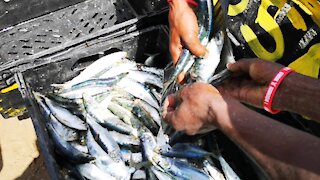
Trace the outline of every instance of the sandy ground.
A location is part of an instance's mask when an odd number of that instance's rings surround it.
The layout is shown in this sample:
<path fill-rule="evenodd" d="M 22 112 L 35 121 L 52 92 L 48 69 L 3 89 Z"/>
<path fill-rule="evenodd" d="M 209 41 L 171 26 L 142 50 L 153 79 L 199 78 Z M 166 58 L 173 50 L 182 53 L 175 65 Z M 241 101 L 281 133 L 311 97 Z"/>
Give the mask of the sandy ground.
<path fill-rule="evenodd" d="M 39 180 L 44 179 L 49 179 L 48 175 L 47 175 L 44 162 L 42 157 L 39 153 L 37 146 L 37 140 L 35 132 L 32 123 L 31 119 L 28 119 L 20 121 L 16 118 L 7 119 L 5 120 L 0 116 L 0 180 L 6 180 L 19 179 L 23 180 L 28 179 L 35 179 Z"/>

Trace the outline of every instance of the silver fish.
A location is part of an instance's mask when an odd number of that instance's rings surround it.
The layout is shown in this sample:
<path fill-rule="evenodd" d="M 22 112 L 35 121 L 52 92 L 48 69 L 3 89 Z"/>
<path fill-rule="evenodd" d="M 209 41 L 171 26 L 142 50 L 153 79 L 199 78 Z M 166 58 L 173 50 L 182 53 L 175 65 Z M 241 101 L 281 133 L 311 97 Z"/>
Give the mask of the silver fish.
<path fill-rule="evenodd" d="M 200 25 L 199 30 L 199 37 L 201 44 L 205 46 L 208 42 L 212 24 L 213 23 L 212 14 L 213 9 L 212 8 L 212 1 L 208 0 L 199 0 L 197 15 L 198 17 L 198 24 Z M 166 83 L 165 81 L 165 83 L 162 92 L 163 97 L 164 98 L 169 94 L 170 88 L 172 85 L 176 80 L 179 74 L 183 71 L 187 71 L 186 67 L 191 67 L 193 63 L 194 62 L 189 60 L 191 60 L 191 54 L 189 50 L 185 49 L 183 49 L 178 61 L 175 67 L 175 69 L 173 73 Z M 161 100 L 163 103 L 164 99 Z"/>
<path fill-rule="evenodd" d="M 90 130 L 90 128 L 87 132 L 87 144 L 90 154 L 96 158 L 95 163 L 100 169 L 107 172 L 118 179 L 128 179 L 130 178 L 130 174 L 129 170 L 122 161 L 118 162 L 113 161 L 113 160 L 99 145 L 95 140 Z"/>
<path fill-rule="evenodd" d="M 61 87 L 61 86 L 65 89 L 67 89 L 69 88 L 73 85 L 86 80 L 89 79 L 105 69 L 107 69 L 113 64 L 124 59 L 127 55 L 127 53 L 125 52 L 117 52 L 110 54 L 101 58 L 97 60 L 89 66 L 77 76 L 70 81 L 65 83 L 61 85 L 54 84 L 51 86 Z"/>
<path fill-rule="evenodd" d="M 111 176 L 111 175 L 101 170 L 95 165 L 90 163 L 85 163 L 87 164 L 83 164 L 77 165 L 77 168 L 81 175 L 88 179 L 93 180 L 116 180 L 116 178 Z"/>
<path fill-rule="evenodd" d="M 88 86 L 99 87 L 105 87 L 105 86 L 109 87 L 114 85 L 118 82 L 124 77 L 128 75 L 128 73 L 123 73 L 116 76 L 108 78 L 93 78 L 83 81 L 80 82 L 76 84 L 72 85 L 70 89 L 73 90 L 80 89 Z"/>
<path fill-rule="evenodd" d="M 144 64 L 148 66 L 152 66 L 152 65 L 156 63 L 154 61 L 157 56 L 161 54 L 159 53 L 152 54 L 144 53 L 145 55 L 150 56 L 145 60 Z"/>
<path fill-rule="evenodd" d="M 103 74 L 96 78 L 109 78 L 117 76 L 120 74 L 128 73 L 131 70 L 136 69 L 136 63 L 132 61 L 127 60 L 123 60 L 120 62 L 112 65 L 114 66 L 108 71 L 107 71 Z"/>
<path fill-rule="evenodd" d="M 136 97 L 145 101 L 157 109 L 161 108 L 160 107 L 157 101 L 150 93 L 150 89 L 141 84 L 131 80 L 127 78 L 123 78 L 117 85 L 118 86 L 129 93 Z"/>
<path fill-rule="evenodd" d="M 168 158 L 163 157 L 159 154 L 155 152 L 159 151 L 156 141 L 154 137 L 151 133 L 143 133 L 140 138 L 141 138 L 144 154 L 149 161 L 157 168 L 162 171 L 178 179 L 195 179 L 199 180 L 206 179 L 206 180 L 210 178 L 208 175 L 187 163 L 179 160 Z"/>
<path fill-rule="evenodd" d="M 155 122 L 160 126 L 161 126 L 161 121 L 162 121 L 159 113 L 157 109 L 153 107 L 149 104 L 144 101 L 137 99 L 134 102 L 136 105 L 142 108 L 150 114 L 150 115 Z"/>
<path fill-rule="evenodd" d="M 111 102 L 108 107 L 110 110 L 111 111 L 126 123 L 131 126 L 135 129 L 136 129 L 138 133 L 135 135 L 133 136 L 138 137 L 140 132 L 148 130 L 146 128 L 130 111 L 118 104 Z M 138 131 L 139 129 L 139 133 Z"/>
<path fill-rule="evenodd" d="M 159 112 L 153 107 L 149 104 L 144 101 L 140 100 L 141 99 L 129 100 L 124 98 L 118 97 L 116 97 L 112 99 L 112 101 L 117 103 L 123 107 L 124 107 L 130 111 L 132 111 L 134 106 L 138 106 L 142 108 L 143 109 L 148 112 L 148 113 L 155 122 L 160 126 L 161 126 L 161 118 Z"/>
<path fill-rule="evenodd" d="M 146 179 L 146 175 L 145 171 L 141 170 L 138 170 L 135 172 L 134 173 L 132 176 L 132 180 L 139 179 L 139 180 L 142 179 Z"/>
<path fill-rule="evenodd" d="M 125 123 L 117 116 L 107 109 L 107 104 L 106 106 L 102 106 L 93 98 L 85 94 L 84 93 L 83 98 L 85 107 L 88 114 L 92 117 L 100 124 L 106 127 L 111 129 L 122 133 L 131 134 L 135 136 L 137 136 L 137 130 L 133 128 L 129 125 Z"/>
<path fill-rule="evenodd" d="M 210 156 L 214 156 L 214 154 L 207 151 L 196 145 L 189 143 L 176 143 L 178 144 L 174 144 L 170 150 L 161 152 L 162 155 L 169 157 L 183 158 L 192 159 L 197 159 L 206 157 Z"/>
<path fill-rule="evenodd" d="M 130 164 L 137 164 L 141 163 L 143 159 L 142 155 L 143 154 L 139 152 L 137 153 L 132 153 L 131 151 L 127 150 L 125 151 L 121 151 L 122 154 L 124 158 L 125 162 L 129 163 Z"/>
<path fill-rule="evenodd" d="M 75 130 L 63 125 L 63 124 L 58 121 L 55 116 L 52 115 L 50 110 L 49 108 L 41 98 L 39 95 L 35 95 L 35 98 L 38 104 L 40 105 L 41 109 L 40 108 L 41 113 L 45 116 L 45 118 L 48 122 L 46 123 L 50 123 L 59 135 L 62 138 L 66 141 L 73 141 L 78 139 L 79 138 L 78 134 Z"/>
<path fill-rule="evenodd" d="M 158 180 L 171 180 L 175 179 L 175 178 L 166 173 L 159 170 L 155 167 L 150 167 L 150 169 L 155 175 Z"/>
<path fill-rule="evenodd" d="M 162 79 L 158 76 L 147 72 L 141 71 L 129 71 L 127 77 L 143 84 L 150 84 L 160 88 L 163 88 L 163 83 Z"/>
<path fill-rule="evenodd" d="M 103 149 L 104 149 L 115 162 L 123 162 L 123 158 L 120 151 L 120 147 L 118 145 L 114 140 L 107 129 L 104 128 L 95 121 L 94 118 L 87 114 L 86 119 L 87 122 L 92 130 L 92 134 L 93 133 L 96 138 L 97 136 L 98 141 L 102 148 Z"/>
<path fill-rule="evenodd" d="M 208 83 L 209 80 L 213 75 L 220 62 L 220 57 L 224 41 L 223 35 L 221 31 L 220 32 L 219 31 L 215 37 L 216 38 L 212 38 L 207 46 L 207 48 L 209 52 L 208 54 L 209 54 L 207 59 L 203 58 L 200 58 L 196 60 L 194 64 L 190 74 L 193 79 L 198 82 L 201 82 Z"/>
<path fill-rule="evenodd" d="M 204 169 L 209 173 L 213 180 L 225 180 L 225 179 L 222 173 L 214 166 L 207 160 L 204 160 L 203 163 Z"/>
<path fill-rule="evenodd" d="M 65 91 L 58 93 L 59 96 L 70 99 L 81 99 L 84 93 L 89 94 L 87 95 L 93 96 L 110 91 L 111 88 L 107 86 L 101 87 L 94 87 L 88 86 L 83 88 L 74 90 L 68 89 L 65 90 Z"/>
<path fill-rule="evenodd" d="M 87 146 L 79 144 L 78 142 L 74 141 L 70 142 L 70 144 L 76 149 L 83 153 L 88 154 L 89 152 Z"/>
<path fill-rule="evenodd" d="M 65 157 L 66 157 L 71 161 L 77 163 L 85 163 L 95 159 L 91 156 L 87 154 L 85 154 L 81 152 L 72 146 L 61 138 L 60 137 L 56 131 L 52 126 L 51 124 L 47 124 L 47 129 L 50 134 L 52 140 L 54 144 L 56 149 L 59 153 Z"/>
<path fill-rule="evenodd" d="M 79 130 L 86 130 L 87 128 L 84 122 L 78 116 L 74 115 L 68 110 L 60 106 L 56 103 L 49 99 L 43 96 L 44 99 L 46 104 L 47 104 L 53 116 L 55 116 L 57 119 L 59 121 L 65 125 L 71 128 Z"/>
<path fill-rule="evenodd" d="M 233 170 L 230 166 L 225 160 L 222 156 L 223 155 L 218 155 L 218 158 L 220 162 L 221 166 L 225 176 L 226 180 L 240 180 L 240 178 Z"/>
<path fill-rule="evenodd" d="M 139 106 L 138 107 L 137 105 L 133 107 L 132 112 L 150 131 L 154 134 L 157 134 L 159 130 L 159 126 L 157 124 L 152 118 L 150 114 L 145 110 Z"/>
<path fill-rule="evenodd" d="M 139 146 L 140 144 L 140 142 L 138 138 L 133 136 L 123 134 L 113 131 L 108 132 L 110 133 L 110 134 L 119 145 L 126 146 L 130 146 L 134 145 L 135 146 Z"/>

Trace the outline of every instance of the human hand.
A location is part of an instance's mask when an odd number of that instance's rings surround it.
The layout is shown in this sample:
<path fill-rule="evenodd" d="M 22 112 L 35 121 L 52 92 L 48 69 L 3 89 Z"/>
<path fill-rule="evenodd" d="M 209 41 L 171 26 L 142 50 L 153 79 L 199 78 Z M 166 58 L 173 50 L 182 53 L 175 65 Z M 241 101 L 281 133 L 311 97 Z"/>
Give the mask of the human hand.
<path fill-rule="evenodd" d="M 229 80 L 224 83 L 218 88 L 221 93 L 226 95 L 230 95 L 234 98 L 246 103 L 259 107 L 263 107 L 263 101 L 265 93 L 270 83 L 274 77 L 279 71 L 283 66 L 279 64 L 258 59 L 243 59 L 245 60 L 240 60 L 233 64 L 228 64 L 228 69 L 234 73 L 233 77 Z M 280 84 L 278 92 L 281 88 Z"/>
<path fill-rule="evenodd" d="M 163 115 L 164 119 L 174 127 L 178 131 L 182 131 L 189 135 L 193 135 L 197 133 L 202 133 L 210 131 L 215 129 L 217 116 L 215 112 L 226 113 L 222 110 L 224 106 L 225 102 L 218 90 L 212 86 L 208 84 L 202 83 L 194 83 L 190 85 L 185 87 L 175 95 L 170 95 L 165 99 L 163 110 L 164 108 Z"/>
<path fill-rule="evenodd" d="M 198 35 L 199 29 L 198 30 L 197 18 L 193 10 L 194 7 L 183 0 L 170 0 L 169 3 L 169 14 L 170 36 L 170 45 L 169 45 L 171 56 L 172 54 L 173 63 L 176 64 L 181 54 L 183 46 L 190 50 L 191 53 L 196 56 L 206 56 L 206 51 L 205 47 L 201 45 Z M 183 72 L 178 76 L 177 80 L 179 83 L 184 79 L 185 75 Z"/>

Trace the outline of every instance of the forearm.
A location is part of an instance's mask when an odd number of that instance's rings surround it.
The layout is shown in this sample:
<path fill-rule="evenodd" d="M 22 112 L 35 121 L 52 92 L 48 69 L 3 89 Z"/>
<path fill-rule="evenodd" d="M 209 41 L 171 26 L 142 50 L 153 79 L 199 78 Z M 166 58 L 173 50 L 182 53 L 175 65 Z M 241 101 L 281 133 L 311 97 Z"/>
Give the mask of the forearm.
<path fill-rule="evenodd" d="M 320 140 L 310 135 L 292 128 L 268 118 L 248 109 L 239 103 L 234 101 L 222 105 L 220 112 L 224 109 L 228 112 L 225 113 L 219 113 L 217 117 L 217 126 L 256 161 L 261 168 L 273 179 L 307 179 L 319 177 L 320 171 L 319 161 L 320 159 Z"/>
<path fill-rule="evenodd" d="M 291 73 L 286 77 L 280 85 L 278 90 L 275 95 L 272 107 L 275 109 L 286 110 L 286 111 L 295 112 L 302 115 L 312 118 L 312 119 L 320 121 L 320 80 L 311 78 L 297 73 Z"/>

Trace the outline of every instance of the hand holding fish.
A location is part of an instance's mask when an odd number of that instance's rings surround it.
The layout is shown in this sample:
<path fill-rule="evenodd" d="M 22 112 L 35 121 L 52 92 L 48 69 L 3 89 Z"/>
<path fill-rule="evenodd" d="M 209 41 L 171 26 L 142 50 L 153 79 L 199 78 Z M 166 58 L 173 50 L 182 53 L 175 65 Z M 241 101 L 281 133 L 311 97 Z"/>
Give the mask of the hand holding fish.
<path fill-rule="evenodd" d="M 234 73 L 233 77 L 218 88 L 221 93 L 225 95 L 230 95 L 234 98 L 246 103 L 259 107 L 263 107 L 264 96 L 271 81 L 283 66 L 279 64 L 257 59 L 247 59 L 243 60 L 240 60 L 233 64 L 228 64 L 228 69 Z M 273 109 L 276 109 L 298 113 L 309 117 L 320 122 L 320 112 L 318 108 L 320 105 L 320 80 L 308 77 L 298 73 L 293 72 L 286 76 L 285 78 L 279 86 L 273 99 L 272 105 Z"/>
<path fill-rule="evenodd" d="M 266 173 L 270 179 L 318 179 L 320 172 L 319 164 L 320 150 L 320 140 L 316 137 L 269 118 L 249 109 L 236 100 L 225 95 L 221 95 L 217 89 L 210 85 L 202 83 L 195 83 L 182 89 L 178 94 L 168 96 L 164 105 L 164 117 L 176 130 L 185 132 L 190 135 L 198 133 L 208 132 L 216 127 L 241 147 L 247 154 L 251 156 Z M 301 142 L 304 142 L 304 146 L 301 146 Z"/>
<path fill-rule="evenodd" d="M 228 69 L 234 73 L 233 77 L 229 80 L 225 82 L 222 86 L 217 88 L 224 94 L 227 94 L 243 102 L 259 107 L 263 107 L 263 99 L 270 82 L 283 66 L 282 65 L 257 59 L 246 59 L 244 60 L 240 60 L 233 64 L 228 64 Z"/>
<path fill-rule="evenodd" d="M 180 91 L 175 95 L 169 95 L 165 101 L 164 105 L 164 109 L 163 116 L 175 129 L 179 131 L 183 131 L 190 135 L 207 132 L 215 129 L 216 123 L 216 110 L 224 108 L 226 103 L 225 101 L 217 89 L 212 86 L 208 84 L 202 83 L 194 83 L 188 86 L 187 86 Z M 224 112 L 220 111 L 221 115 Z"/>
<path fill-rule="evenodd" d="M 186 1 L 176 0 L 170 0 L 169 3 L 169 13 L 170 35 L 170 51 L 174 64 L 176 64 L 182 51 L 183 46 L 190 50 L 193 55 L 202 57 L 206 55 L 206 48 L 201 45 L 198 35 L 199 30 L 196 16 L 193 10 L 192 5 L 189 5 Z M 178 82 L 181 82 L 184 78 L 184 73 L 182 72 L 178 77 Z"/>

